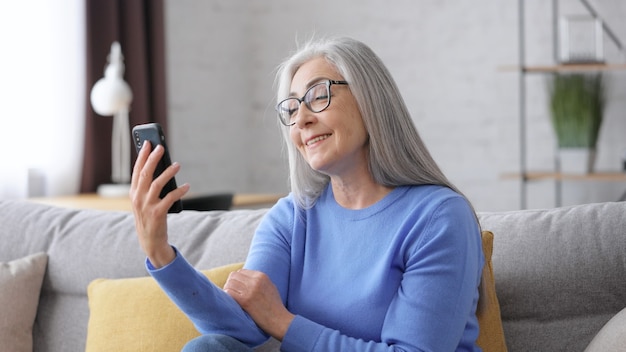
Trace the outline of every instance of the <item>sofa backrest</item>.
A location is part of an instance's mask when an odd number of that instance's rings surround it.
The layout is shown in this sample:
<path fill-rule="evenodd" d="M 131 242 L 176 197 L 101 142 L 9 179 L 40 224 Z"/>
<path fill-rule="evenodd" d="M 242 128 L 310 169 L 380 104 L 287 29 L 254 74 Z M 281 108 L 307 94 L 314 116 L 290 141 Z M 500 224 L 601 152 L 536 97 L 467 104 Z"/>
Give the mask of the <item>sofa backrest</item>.
<path fill-rule="evenodd" d="M 606 322 L 626 305 L 625 279 L 626 275 L 626 202 L 591 204 L 543 210 L 533 210 L 478 214 L 482 228 L 494 232 L 493 266 L 497 293 L 500 304 L 506 341 L 510 351 L 582 351 Z"/>
<path fill-rule="evenodd" d="M 38 310 L 33 333 L 35 351 L 84 351 L 89 311 L 86 293 L 87 285 L 96 278 L 120 278 L 145 276 L 144 255 L 140 249 L 134 230 L 134 221 L 132 213 L 90 210 L 74 210 L 58 208 L 24 201 L 0 201 L 0 262 L 7 262 L 36 252 L 45 252 L 49 255 L 47 271 L 43 282 Z M 213 267 L 244 260 L 255 228 L 266 210 L 239 210 L 231 212 L 207 212 L 187 211 L 169 216 L 170 239 L 181 251 L 189 261 L 200 269 Z"/>
<path fill-rule="evenodd" d="M 626 202 L 583 205 L 553 209 L 486 213 L 478 213 L 482 228 L 494 232 L 493 266 L 508 351 L 582 351 L 604 324 L 626 305 L 626 291 L 623 286 L 626 272 Z M 145 276 L 144 259 L 134 232 L 134 220 L 131 213 L 90 210 L 69 210 L 22 201 L 0 201 L 0 263 L 43 251 L 49 254 L 47 273 L 44 279 L 34 331 L 34 351 L 84 351 L 89 311 L 86 294 L 87 284 L 97 278 L 119 278 Z M 201 270 L 244 260 L 255 228 L 267 209 L 221 212 L 205 212 L 187 211 L 169 216 L 170 239 L 193 265 Z"/>

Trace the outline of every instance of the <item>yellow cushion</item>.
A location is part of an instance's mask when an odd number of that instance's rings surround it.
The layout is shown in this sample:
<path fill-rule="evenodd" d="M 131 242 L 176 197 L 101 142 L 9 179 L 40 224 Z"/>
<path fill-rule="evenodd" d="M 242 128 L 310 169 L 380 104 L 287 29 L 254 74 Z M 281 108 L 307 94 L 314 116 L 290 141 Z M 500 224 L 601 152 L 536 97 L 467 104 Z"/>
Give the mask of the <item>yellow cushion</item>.
<path fill-rule="evenodd" d="M 495 289 L 495 283 L 491 258 L 493 250 L 493 242 L 494 236 L 492 232 L 488 231 L 482 231 L 482 243 L 485 259 L 485 263 L 483 271 L 483 279 L 481 293 L 481 306 L 477 314 L 480 329 L 477 344 L 482 348 L 484 352 L 507 352 L 502 324 L 499 304 Z"/>
<path fill-rule="evenodd" d="M 119 279 L 99 279 L 92 281 L 88 287 L 88 293 L 90 313 L 87 336 L 86 347 L 86 352 L 107 351 L 179 351 L 189 340 L 200 335 L 191 322 L 170 300 L 151 277 Z M 202 271 L 208 278 L 218 286 L 223 287 L 229 273 L 242 267 L 242 262 L 208 270 Z"/>

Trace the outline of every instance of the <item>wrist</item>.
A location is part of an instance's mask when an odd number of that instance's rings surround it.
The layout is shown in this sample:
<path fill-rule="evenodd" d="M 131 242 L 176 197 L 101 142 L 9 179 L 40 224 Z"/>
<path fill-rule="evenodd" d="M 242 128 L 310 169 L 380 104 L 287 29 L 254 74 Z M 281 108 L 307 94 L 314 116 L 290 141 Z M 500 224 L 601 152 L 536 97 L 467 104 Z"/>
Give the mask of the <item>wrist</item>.
<path fill-rule="evenodd" d="M 153 267 L 156 269 L 162 268 L 172 262 L 176 258 L 176 253 L 173 247 L 168 243 L 166 243 L 162 246 L 154 249 L 147 254 L 149 260 Z"/>
<path fill-rule="evenodd" d="M 286 312 L 280 316 L 282 317 L 277 317 L 275 322 L 271 326 L 272 331 L 268 331 L 266 332 L 279 341 L 282 341 L 295 317 L 296 316 L 288 311 L 284 311 Z"/>

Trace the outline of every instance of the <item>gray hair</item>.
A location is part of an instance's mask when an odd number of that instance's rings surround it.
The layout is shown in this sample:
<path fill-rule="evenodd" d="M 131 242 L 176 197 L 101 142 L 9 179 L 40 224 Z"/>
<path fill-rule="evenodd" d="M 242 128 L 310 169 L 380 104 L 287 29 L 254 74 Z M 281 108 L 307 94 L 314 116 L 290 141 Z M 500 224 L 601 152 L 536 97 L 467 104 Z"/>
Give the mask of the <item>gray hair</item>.
<path fill-rule="evenodd" d="M 446 186 L 460 193 L 447 179 L 431 156 L 419 135 L 401 95 L 391 75 L 378 56 L 366 45 L 356 40 L 348 38 L 337 38 L 310 41 L 279 66 L 277 77 L 277 100 L 281 100 L 288 96 L 292 79 L 298 69 L 305 63 L 315 58 L 322 57 L 334 66 L 343 79 L 349 82 L 349 88 L 357 103 L 366 129 L 369 135 L 368 154 L 369 169 L 375 181 L 381 185 L 393 187 L 407 185 L 433 184 Z M 290 139 L 289 128 L 280 125 L 286 143 L 289 163 L 291 191 L 298 205 L 304 208 L 312 207 L 321 193 L 329 182 L 329 176 L 312 169 L 298 151 Z"/>

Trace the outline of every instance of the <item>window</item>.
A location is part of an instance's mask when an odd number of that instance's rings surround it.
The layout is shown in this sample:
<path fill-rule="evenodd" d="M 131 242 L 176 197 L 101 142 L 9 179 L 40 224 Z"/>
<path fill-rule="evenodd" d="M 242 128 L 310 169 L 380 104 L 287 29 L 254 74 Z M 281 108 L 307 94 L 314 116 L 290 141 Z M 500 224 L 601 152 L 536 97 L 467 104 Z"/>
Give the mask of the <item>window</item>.
<path fill-rule="evenodd" d="M 79 187 L 82 160 L 85 101 L 85 15 L 84 0 L 25 0 L 19 1 L 5 1 L 0 3 L 0 98 L 0 156 L 0 199 L 77 193 Z"/>

